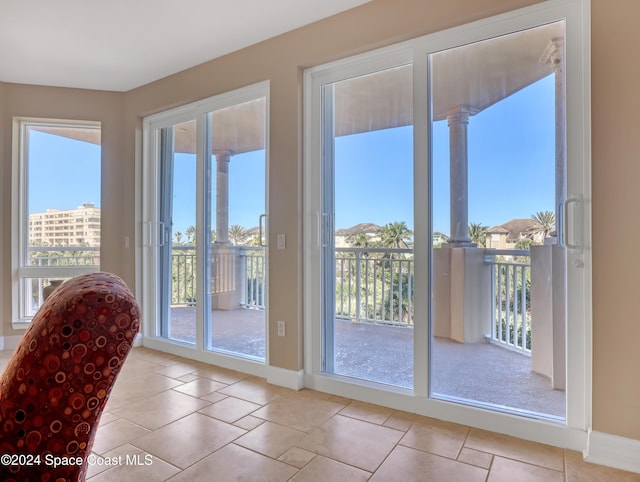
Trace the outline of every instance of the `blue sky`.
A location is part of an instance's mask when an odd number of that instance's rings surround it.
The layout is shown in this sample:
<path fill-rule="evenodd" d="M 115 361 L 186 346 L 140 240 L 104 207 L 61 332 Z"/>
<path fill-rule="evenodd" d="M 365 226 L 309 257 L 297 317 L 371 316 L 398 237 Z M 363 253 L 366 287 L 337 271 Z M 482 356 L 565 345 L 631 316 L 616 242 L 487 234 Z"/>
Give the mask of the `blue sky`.
<path fill-rule="evenodd" d="M 514 218 L 527 218 L 539 211 L 554 210 L 554 167 L 555 151 L 554 128 L 554 80 L 552 74 L 469 119 L 469 221 L 491 226 L 503 223 Z M 381 225 L 395 221 L 404 221 L 413 228 L 413 204 L 412 127 L 404 127 L 336 138 L 336 228 L 346 228 L 359 223 L 370 222 Z M 30 150 L 30 212 L 39 212 L 47 208 L 72 209 L 87 201 L 100 206 L 99 188 L 100 154 L 99 146 L 32 131 Z M 259 217 L 264 211 L 265 194 L 264 179 L 265 173 L 264 150 L 231 157 L 229 180 L 229 225 L 238 224 L 246 228 L 257 226 Z M 433 230 L 449 234 L 449 163 L 448 128 L 445 120 L 433 124 Z M 195 223 L 195 155 L 177 154 L 176 159 L 174 202 L 174 232 L 184 230 Z M 215 203 L 215 185 L 211 196 Z"/>
<path fill-rule="evenodd" d="M 84 142 L 31 130 L 29 150 L 29 213 L 42 212 L 49 208 L 64 210 L 73 209 L 84 203 L 91 203 L 100 207 L 100 146 Z M 259 217 L 265 210 L 265 187 L 264 183 L 265 169 L 264 150 L 238 155 L 233 157 L 229 167 L 230 225 L 238 224 L 247 228 L 257 226 Z M 180 231 L 184 234 L 188 226 L 195 225 L 195 155 L 177 154 L 175 158 L 176 168 L 174 174 L 174 232 Z M 213 190 L 213 198 L 215 203 L 215 184 Z"/>
<path fill-rule="evenodd" d="M 236 224 L 248 228 L 258 226 L 259 216 L 265 212 L 265 151 L 255 151 L 250 153 L 240 154 L 232 157 L 229 166 L 229 226 Z M 181 231 L 183 235 L 188 226 L 195 225 L 195 211 L 196 207 L 195 190 L 195 155 L 185 154 L 176 154 L 175 160 L 173 208 L 174 212 L 174 232 Z M 212 187 L 212 228 L 215 229 L 215 178 Z M 215 172 L 215 157 L 213 168 Z"/>
<path fill-rule="evenodd" d="M 42 212 L 49 208 L 64 210 L 73 209 L 85 203 L 93 203 L 96 207 L 100 207 L 100 146 L 82 141 L 71 140 L 63 137 L 30 130 L 29 161 L 28 181 L 29 185 L 29 213 Z"/>
<path fill-rule="evenodd" d="M 527 218 L 539 211 L 554 210 L 555 132 L 554 78 L 549 76 L 470 118 L 468 129 L 469 222 L 477 222 L 489 227 L 517 218 Z M 381 225 L 396 221 L 405 221 L 409 227 L 413 227 L 413 179 L 412 126 L 336 138 L 336 228 L 346 228 L 362 222 L 371 222 Z M 449 136 L 446 121 L 440 121 L 433 124 L 433 229 L 449 235 Z"/>

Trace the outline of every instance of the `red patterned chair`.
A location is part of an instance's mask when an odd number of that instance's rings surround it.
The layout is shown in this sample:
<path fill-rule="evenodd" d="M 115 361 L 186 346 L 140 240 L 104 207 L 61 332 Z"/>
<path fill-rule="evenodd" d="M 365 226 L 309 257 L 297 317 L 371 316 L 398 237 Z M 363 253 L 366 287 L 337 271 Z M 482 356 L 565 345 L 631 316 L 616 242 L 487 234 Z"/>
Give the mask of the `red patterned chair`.
<path fill-rule="evenodd" d="M 86 473 L 87 463 L 100 417 L 114 383 L 139 329 L 139 308 L 134 297 L 122 280 L 114 275 L 106 273 L 94 273 L 74 278 L 63 283 L 42 305 L 18 346 L 0 380 L 0 480 L 5 481 L 83 481 Z"/>

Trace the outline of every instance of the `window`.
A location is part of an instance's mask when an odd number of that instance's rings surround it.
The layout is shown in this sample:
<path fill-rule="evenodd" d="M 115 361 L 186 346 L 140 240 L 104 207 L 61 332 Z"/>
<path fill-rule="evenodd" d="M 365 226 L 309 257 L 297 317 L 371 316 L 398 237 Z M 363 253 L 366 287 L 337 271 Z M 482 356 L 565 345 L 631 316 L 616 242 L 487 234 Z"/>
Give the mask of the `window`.
<path fill-rule="evenodd" d="M 17 147 L 14 161 L 12 227 L 12 269 L 16 282 L 13 287 L 13 321 L 20 323 L 29 321 L 52 289 L 63 281 L 83 273 L 99 270 L 100 262 L 101 136 L 100 124 L 93 122 L 76 122 L 33 119 L 15 119 L 14 124 L 14 143 Z"/>

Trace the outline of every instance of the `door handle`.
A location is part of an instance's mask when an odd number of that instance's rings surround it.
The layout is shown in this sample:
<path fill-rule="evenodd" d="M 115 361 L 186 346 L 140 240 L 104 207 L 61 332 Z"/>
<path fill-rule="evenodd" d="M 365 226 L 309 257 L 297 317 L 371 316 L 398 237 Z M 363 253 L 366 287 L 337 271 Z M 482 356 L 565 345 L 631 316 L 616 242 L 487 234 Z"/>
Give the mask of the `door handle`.
<path fill-rule="evenodd" d="M 164 222 L 159 222 L 157 223 L 158 227 L 158 232 L 159 242 L 156 242 L 157 246 L 161 247 L 165 246 L 166 242 L 166 226 Z"/>
<path fill-rule="evenodd" d="M 263 214 L 259 216 L 259 243 L 260 247 L 266 247 L 267 243 L 263 241 L 263 219 L 267 220 L 266 219 L 267 215 Z"/>
<path fill-rule="evenodd" d="M 577 198 L 569 198 L 562 203 L 562 222 L 561 241 L 562 245 L 570 249 L 580 250 L 582 248 L 580 244 L 580 240 L 571 239 L 569 227 L 569 206 L 573 204 L 578 208 L 580 207 L 581 203 L 581 199 Z M 570 223 L 574 226 L 575 226 L 575 223 Z"/>

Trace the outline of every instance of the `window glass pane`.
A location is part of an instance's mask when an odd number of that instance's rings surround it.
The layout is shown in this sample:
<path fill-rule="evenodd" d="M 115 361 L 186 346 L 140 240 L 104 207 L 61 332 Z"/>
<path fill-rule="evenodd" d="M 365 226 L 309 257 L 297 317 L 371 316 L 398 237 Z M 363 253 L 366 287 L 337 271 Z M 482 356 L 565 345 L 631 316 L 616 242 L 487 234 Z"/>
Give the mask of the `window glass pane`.
<path fill-rule="evenodd" d="M 327 372 L 408 388 L 413 387 L 413 148 L 412 65 L 406 65 L 326 85 L 323 90 L 323 153 L 323 223 L 326 235 L 323 241 L 324 310 L 323 331 L 323 368 Z"/>
<path fill-rule="evenodd" d="M 209 213 L 211 238 L 208 247 L 211 286 L 210 311 L 206 316 L 207 348 L 262 361 L 265 359 L 266 258 L 266 222 L 265 218 L 266 154 L 265 148 L 266 98 L 257 99 L 214 111 L 210 115 L 210 134 L 212 155 L 208 156 L 208 170 L 210 181 Z"/>
<path fill-rule="evenodd" d="M 100 265 L 101 181 L 101 132 L 99 126 L 26 123 L 22 131 L 22 163 L 25 212 L 19 214 L 22 221 L 21 239 L 23 244 L 23 255 L 20 266 L 46 269 L 47 276 L 23 278 L 21 317 L 31 318 L 44 299 L 43 290 L 48 286 L 55 287 L 60 281 L 69 277 L 69 270 L 78 274 L 87 270 L 98 270 Z"/>
<path fill-rule="evenodd" d="M 430 57 L 432 77 L 432 228 L 433 232 L 432 273 L 433 299 L 431 354 L 431 393 L 436 397 L 553 419 L 565 420 L 565 298 L 566 255 L 556 233 L 557 207 L 563 202 L 566 183 L 564 149 L 564 24 L 559 22 L 435 53 Z"/>
<path fill-rule="evenodd" d="M 162 268 L 169 268 L 161 279 L 162 284 L 167 290 L 162 296 L 164 303 L 169 305 L 169 316 L 163 318 L 165 337 L 188 343 L 196 343 L 196 288 L 197 274 L 196 251 L 196 185 L 197 181 L 196 168 L 196 121 L 192 120 L 162 130 L 162 187 L 161 195 L 163 211 L 161 215 L 164 236 L 162 252 L 167 256 Z"/>
<path fill-rule="evenodd" d="M 100 167 L 100 128 L 89 128 L 50 126 L 28 126 L 27 190 L 28 220 L 29 226 L 27 243 L 30 248 L 26 263 L 43 266 L 99 265 L 100 227 Z M 54 246 L 61 249 L 53 250 Z"/>

